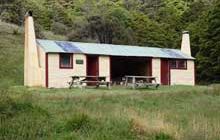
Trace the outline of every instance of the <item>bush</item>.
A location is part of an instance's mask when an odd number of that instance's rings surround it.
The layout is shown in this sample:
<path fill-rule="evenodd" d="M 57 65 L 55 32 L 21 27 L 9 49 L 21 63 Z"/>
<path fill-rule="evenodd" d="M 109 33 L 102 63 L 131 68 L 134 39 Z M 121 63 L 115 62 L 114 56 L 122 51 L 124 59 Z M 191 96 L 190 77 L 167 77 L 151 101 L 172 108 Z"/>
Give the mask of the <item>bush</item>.
<path fill-rule="evenodd" d="M 19 34 L 19 30 L 17 29 L 13 29 L 13 35 L 18 35 Z"/>
<path fill-rule="evenodd" d="M 159 133 L 155 135 L 155 140 L 173 140 L 173 138 L 169 135 L 162 132 Z"/>
<path fill-rule="evenodd" d="M 44 115 L 48 116 L 48 115 L 47 111 L 44 110 L 37 106 L 35 106 L 32 104 L 32 100 L 31 96 L 23 94 L 19 95 L 15 98 L 10 97 L 9 95 L 15 94 L 19 94 L 14 92 L 12 93 L 7 90 L 0 90 L 0 118 L 15 117 L 15 116 L 21 114 L 19 113 L 35 112 L 42 113 L 42 115 Z"/>
<path fill-rule="evenodd" d="M 0 90 L 0 139 L 21 139 L 25 140 L 32 139 L 48 139 L 50 136 L 52 128 L 49 118 L 50 117 L 47 111 L 38 106 L 33 104 L 33 100 L 28 96 L 30 95 L 22 95 L 24 94 L 19 95 L 16 93 L 12 91 L 4 90 Z"/>
<path fill-rule="evenodd" d="M 8 22 L 12 20 L 11 19 L 12 15 L 8 12 L 4 11 L 6 12 L 2 12 L 0 15 L 0 19 L 3 21 L 4 21 Z"/>
<path fill-rule="evenodd" d="M 220 95 L 220 84 L 214 84 L 212 85 L 211 86 L 213 95 Z"/>
<path fill-rule="evenodd" d="M 77 131 L 86 132 L 90 130 L 95 123 L 95 120 L 91 119 L 87 114 L 81 113 L 82 114 L 77 114 L 71 118 L 71 119 L 67 121 L 65 128 L 70 131 Z"/>
<path fill-rule="evenodd" d="M 45 37 L 43 33 L 43 27 L 39 24 L 35 23 L 35 29 L 36 37 L 40 39 L 46 38 Z"/>
<path fill-rule="evenodd" d="M 67 26 L 62 23 L 58 22 L 53 22 L 51 29 L 55 34 L 59 34 L 64 35 L 66 34 L 68 30 Z"/>

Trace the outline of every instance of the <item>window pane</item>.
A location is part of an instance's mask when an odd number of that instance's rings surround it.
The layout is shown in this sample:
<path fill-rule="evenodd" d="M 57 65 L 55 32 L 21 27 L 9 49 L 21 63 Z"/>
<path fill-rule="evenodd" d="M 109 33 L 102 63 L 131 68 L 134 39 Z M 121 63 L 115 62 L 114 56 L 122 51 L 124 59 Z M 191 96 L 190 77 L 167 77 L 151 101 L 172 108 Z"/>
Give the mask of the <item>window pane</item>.
<path fill-rule="evenodd" d="M 60 67 L 69 68 L 73 67 L 72 66 L 72 62 L 71 58 L 72 60 L 71 54 L 60 54 Z"/>
<path fill-rule="evenodd" d="M 184 60 L 179 60 L 178 63 L 178 68 L 181 69 L 186 69 L 187 65 L 186 61 Z"/>
<path fill-rule="evenodd" d="M 171 60 L 170 63 L 170 68 L 176 68 L 177 67 L 176 62 L 176 60 Z"/>

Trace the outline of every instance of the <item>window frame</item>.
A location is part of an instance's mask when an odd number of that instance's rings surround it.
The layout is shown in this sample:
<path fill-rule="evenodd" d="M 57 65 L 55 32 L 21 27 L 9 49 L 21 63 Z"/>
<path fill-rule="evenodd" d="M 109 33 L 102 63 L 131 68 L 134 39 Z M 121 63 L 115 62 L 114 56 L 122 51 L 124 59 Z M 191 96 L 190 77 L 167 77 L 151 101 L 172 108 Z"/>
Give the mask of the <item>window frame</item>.
<path fill-rule="evenodd" d="M 183 59 L 171 59 L 169 63 L 170 70 L 171 69 L 183 70 L 187 70 L 187 66 L 188 68 L 187 64 L 187 60 Z M 179 64 L 182 60 L 185 64 L 185 67 L 180 67 Z M 172 67 L 171 63 L 174 62 L 175 60 L 176 66 L 174 67 Z"/>
<path fill-rule="evenodd" d="M 60 53 L 59 56 L 59 68 L 62 69 L 73 69 L 73 54 L 71 53 Z M 63 66 L 61 60 L 62 62 L 62 55 L 69 55 L 70 57 L 70 62 L 69 66 Z"/>

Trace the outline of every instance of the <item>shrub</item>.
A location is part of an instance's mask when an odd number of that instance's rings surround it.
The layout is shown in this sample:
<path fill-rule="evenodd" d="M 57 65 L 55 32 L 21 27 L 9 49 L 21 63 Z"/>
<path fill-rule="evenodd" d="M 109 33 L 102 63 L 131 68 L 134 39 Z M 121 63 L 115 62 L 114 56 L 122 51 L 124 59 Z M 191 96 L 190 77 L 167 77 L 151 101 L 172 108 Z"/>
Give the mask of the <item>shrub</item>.
<path fill-rule="evenodd" d="M 44 35 L 43 32 L 43 27 L 39 24 L 35 22 L 35 29 L 36 37 L 41 39 L 46 37 Z"/>
<path fill-rule="evenodd" d="M 11 13 L 5 11 L 0 14 L 0 19 L 3 21 L 9 22 L 10 21 L 12 16 Z"/>
<path fill-rule="evenodd" d="M 212 87 L 212 91 L 213 95 L 220 95 L 220 84 L 214 84 L 210 86 Z"/>
<path fill-rule="evenodd" d="M 75 30 L 72 30 L 71 32 L 67 34 L 67 37 L 69 41 L 81 41 L 85 40 L 85 38 L 89 37 L 82 31 L 78 29 Z"/>
<path fill-rule="evenodd" d="M 13 29 L 13 35 L 18 35 L 19 34 L 19 30 L 17 29 Z"/>
<path fill-rule="evenodd" d="M 38 106 L 35 105 L 31 102 L 33 102 L 32 98 L 26 97 L 30 95 L 18 95 L 18 94 L 11 91 L 10 92 L 6 90 L 0 90 L 0 139 L 21 139 L 25 140 L 32 139 L 47 139 L 52 134 L 50 133 L 52 129 L 51 122 L 49 119 L 49 115 L 47 111 Z"/>
<path fill-rule="evenodd" d="M 50 115 L 47 112 L 39 107 L 32 104 L 32 100 L 29 95 L 18 95 L 20 96 L 16 98 L 12 98 L 8 95 L 14 94 L 13 93 L 9 93 L 9 91 L 7 90 L 0 90 L 0 118 L 3 117 L 1 118 L 13 117 L 20 114 L 20 113 L 24 113 L 33 112 L 31 113 L 37 112 L 47 116 Z"/>
<path fill-rule="evenodd" d="M 155 134 L 155 140 L 173 140 L 173 138 L 169 135 L 162 132 Z"/>
<path fill-rule="evenodd" d="M 64 35 L 66 34 L 68 29 L 67 26 L 62 23 L 58 22 L 53 22 L 51 29 L 55 34 L 59 34 Z"/>
<path fill-rule="evenodd" d="M 95 120 L 91 119 L 87 114 L 81 113 L 82 114 L 77 114 L 73 116 L 70 120 L 67 121 L 66 126 L 65 126 L 67 130 L 72 131 L 79 131 L 84 132 L 88 131 L 94 126 L 95 122 Z"/>

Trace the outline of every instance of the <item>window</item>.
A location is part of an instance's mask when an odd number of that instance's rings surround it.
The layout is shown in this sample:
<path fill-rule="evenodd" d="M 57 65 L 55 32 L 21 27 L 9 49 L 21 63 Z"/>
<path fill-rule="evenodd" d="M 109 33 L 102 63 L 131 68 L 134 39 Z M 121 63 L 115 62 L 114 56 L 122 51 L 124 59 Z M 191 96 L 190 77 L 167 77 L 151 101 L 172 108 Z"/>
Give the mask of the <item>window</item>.
<path fill-rule="evenodd" d="M 170 63 L 170 68 L 176 68 L 177 67 L 176 62 L 176 60 L 171 60 Z"/>
<path fill-rule="evenodd" d="M 187 61 L 183 60 L 179 60 L 178 63 L 178 68 L 181 69 L 187 69 Z"/>
<path fill-rule="evenodd" d="M 185 60 L 171 60 L 170 63 L 170 68 L 173 69 L 187 69 L 187 61 Z"/>
<path fill-rule="evenodd" d="M 71 54 L 60 54 L 60 68 L 69 69 L 73 68 L 73 55 Z"/>

